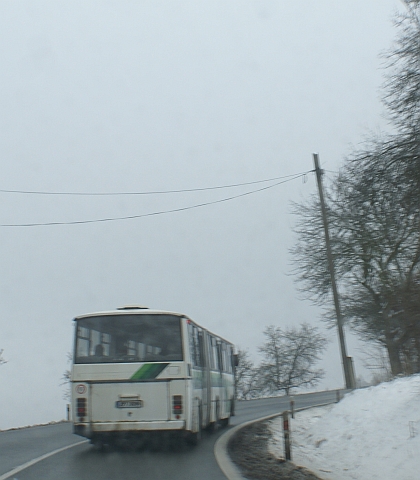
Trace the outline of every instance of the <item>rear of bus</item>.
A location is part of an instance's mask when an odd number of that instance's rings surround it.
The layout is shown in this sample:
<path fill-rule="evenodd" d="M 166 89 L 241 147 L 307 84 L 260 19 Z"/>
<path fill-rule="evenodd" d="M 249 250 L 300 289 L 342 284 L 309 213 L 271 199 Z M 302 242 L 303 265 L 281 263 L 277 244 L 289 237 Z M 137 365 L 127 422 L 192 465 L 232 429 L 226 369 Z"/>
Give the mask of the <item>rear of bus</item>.
<path fill-rule="evenodd" d="M 72 373 L 72 413 L 74 433 L 90 439 L 91 443 L 99 445 L 123 441 L 142 442 L 157 434 L 184 434 L 191 430 L 192 420 L 188 414 L 190 409 L 188 403 L 189 375 L 185 349 L 189 347 L 186 338 L 185 318 L 179 314 L 130 307 L 114 311 L 83 315 L 76 318 L 74 358 Z"/>

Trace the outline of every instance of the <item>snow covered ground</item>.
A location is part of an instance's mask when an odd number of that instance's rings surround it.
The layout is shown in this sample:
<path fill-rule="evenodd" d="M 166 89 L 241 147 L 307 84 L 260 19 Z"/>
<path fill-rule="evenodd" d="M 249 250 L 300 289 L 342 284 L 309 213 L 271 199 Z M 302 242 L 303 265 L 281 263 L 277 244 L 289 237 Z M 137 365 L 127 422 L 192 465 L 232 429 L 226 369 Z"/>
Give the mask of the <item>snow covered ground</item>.
<path fill-rule="evenodd" d="M 298 465 L 304 466 L 326 480 L 375 480 L 415 480 L 420 478 L 420 374 L 352 392 L 347 395 L 340 403 L 325 407 L 320 407 L 297 413 L 291 422 L 292 436 L 292 460 Z M 269 448 L 277 457 L 283 457 L 282 418 L 277 418 L 270 423 L 274 436 Z"/>

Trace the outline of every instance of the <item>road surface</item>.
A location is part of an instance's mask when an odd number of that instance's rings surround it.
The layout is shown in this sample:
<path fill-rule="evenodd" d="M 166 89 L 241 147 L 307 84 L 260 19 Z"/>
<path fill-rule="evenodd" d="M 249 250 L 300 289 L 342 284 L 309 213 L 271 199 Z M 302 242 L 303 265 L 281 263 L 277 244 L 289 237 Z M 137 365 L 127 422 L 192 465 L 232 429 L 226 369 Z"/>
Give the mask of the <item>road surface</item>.
<path fill-rule="evenodd" d="M 204 433 L 201 443 L 196 447 L 190 447 L 183 445 L 168 446 L 157 451 L 117 451 L 113 450 L 102 452 L 95 451 L 89 443 L 71 433 L 71 423 L 61 423 L 55 425 L 41 426 L 9 431 L 0 432 L 0 480 L 109 480 L 122 479 L 163 480 L 226 480 L 215 459 L 213 451 L 216 440 L 226 430 L 221 430 L 215 433 Z M 290 402 L 287 397 L 278 397 L 241 402 L 237 402 L 236 413 L 231 422 L 232 426 L 282 411 L 289 408 Z M 336 398 L 336 391 L 330 391 L 295 396 L 295 408 L 299 408 L 334 402 Z"/>

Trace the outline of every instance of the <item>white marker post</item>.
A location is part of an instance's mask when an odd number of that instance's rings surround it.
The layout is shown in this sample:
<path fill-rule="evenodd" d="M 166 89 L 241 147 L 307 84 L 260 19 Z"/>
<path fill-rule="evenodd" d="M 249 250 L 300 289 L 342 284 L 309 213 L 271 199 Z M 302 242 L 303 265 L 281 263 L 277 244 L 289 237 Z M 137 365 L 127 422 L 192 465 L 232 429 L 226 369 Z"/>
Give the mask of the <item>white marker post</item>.
<path fill-rule="evenodd" d="M 283 429 L 284 435 L 285 455 L 285 459 L 287 460 L 291 460 L 291 455 L 290 434 L 289 417 L 289 413 L 288 411 L 284 411 L 282 415 L 283 417 Z"/>
<path fill-rule="evenodd" d="M 291 416 L 293 420 L 294 418 L 294 405 L 295 403 L 293 395 L 291 398 L 290 396 L 290 404 Z"/>

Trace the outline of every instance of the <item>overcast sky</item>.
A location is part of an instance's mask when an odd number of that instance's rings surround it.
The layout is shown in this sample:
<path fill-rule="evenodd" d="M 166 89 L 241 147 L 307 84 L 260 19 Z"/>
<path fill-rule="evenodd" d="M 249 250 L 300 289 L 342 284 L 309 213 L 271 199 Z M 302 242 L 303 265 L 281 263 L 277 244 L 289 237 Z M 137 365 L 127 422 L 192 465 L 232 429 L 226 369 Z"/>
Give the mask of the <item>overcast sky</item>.
<path fill-rule="evenodd" d="M 346 155 L 368 132 L 387 128 L 379 91 L 383 75 L 379 53 L 389 48 L 395 35 L 392 14 L 403 6 L 397 0 L 307 1 L 258 0 L 42 1 L 1 0 L 0 5 L 0 190 L 92 193 L 161 191 L 210 187 L 249 182 L 306 172 L 313 168 L 312 152 L 319 152 L 322 167 L 334 173 Z M 298 201 L 317 191 L 313 173 L 302 178 L 232 200 L 185 211 L 135 219 L 84 224 L 0 228 L 1 307 L 0 344 L 8 363 L 0 367 L 0 429 L 64 418 L 65 408 L 60 381 L 72 343 L 72 320 L 76 315 L 135 303 L 185 313 L 199 323 L 252 353 L 256 360 L 265 325 L 286 327 L 306 322 L 319 326 L 332 341 L 321 365 L 327 370 L 323 387 L 338 388 L 344 384 L 335 330 L 326 331 L 321 319 L 321 310 L 300 299 L 291 274 L 292 266 L 288 250 L 293 244 L 291 201 Z M 216 201 L 273 184 L 265 183 L 236 188 L 162 195 L 122 196 L 58 196 L 0 193 L 0 225 L 69 222 L 141 215 Z M 357 374 L 363 371 L 359 346 L 349 337 L 349 354 L 355 357 Z"/>

